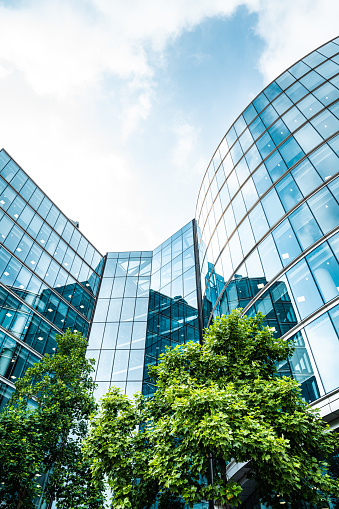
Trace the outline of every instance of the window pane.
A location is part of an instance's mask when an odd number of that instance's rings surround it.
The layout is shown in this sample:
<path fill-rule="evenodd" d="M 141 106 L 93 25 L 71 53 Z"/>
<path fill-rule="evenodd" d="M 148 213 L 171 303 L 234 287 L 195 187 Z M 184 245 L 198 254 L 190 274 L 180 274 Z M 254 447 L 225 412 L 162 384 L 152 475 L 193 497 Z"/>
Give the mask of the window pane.
<path fill-rule="evenodd" d="M 312 165 L 308 159 L 303 160 L 297 167 L 292 170 L 292 174 L 295 181 L 297 182 L 298 186 L 303 194 L 305 196 L 315 189 L 317 186 L 321 185 L 322 181 L 317 172 Z"/>
<path fill-rule="evenodd" d="M 300 243 L 303 249 L 305 249 L 322 237 L 322 233 L 308 206 L 305 203 L 301 206 L 288 217 Z"/>
<path fill-rule="evenodd" d="M 339 270 L 338 263 L 327 243 L 324 243 L 309 254 L 306 258 L 312 271 L 321 293 L 324 300 L 326 302 L 338 296 L 339 278 Z"/>
<path fill-rule="evenodd" d="M 313 354 L 316 360 L 317 366 L 325 388 L 326 392 L 329 392 L 339 386 L 339 373 L 337 360 L 339 355 L 339 344 L 338 337 L 334 330 L 327 313 L 310 324 L 305 329 Z M 336 308 L 331 312 L 337 314 L 338 312 Z"/>
<path fill-rule="evenodd" d="M 303 197 L 298 187 L 293 179 L 291 175 L 288 175 L 276 185 L 276 189 L 278 193 L 279 197 L 282 202 L 286 212 L 296 205 L 300 201 L 301 201 Z"/>
<path fill-rule="evenodd" d="M 271 227 L 284 215 L 284 211 L 276 191 L 277 190 L 273 189 L 262 199 L 262 203 L 269 223 Z"/>
<path fill-rule="evenodd" d="M 307 124 L 294 134 L 295 139 L 296 139 L 301 147 L 304 151 L 306 153 L 310 152 L 312 149 L 322 142 L 322 138 L 313 127 L 309 124 Z"/>
<path fill-rule="evenodd" d="M 329 191 L 326 188 L 321 190 L 309 199 L 308 203 L 317 221 L 324 233 L 326 233 L 339 224 L 339 208 L 337 203 L 334 199 Z"/>
<path fill-rule="evenodd" d="M 266 278 L 268 281 L 274 277 L 279 273 L 282 268 L 282 264 L 279 258 L 278 252 L 272 237 L 271 235 L 260 244 L 258 248 L 260 256 L 265 273 Z"/>
<path fill-rule="evenodd" d="M 305 260 L 302 260 L 286 273 L 299 311 L 302 320 L 304 318 L 323 305 L 323 301 L 316 286 L 311 273 L 307 265 Z"/>
<path fill-rule="evenodd" d="M 284 266 L 288 265 L 289 263 L 301 253 L 301 249 L 287 218 L 273 231 L 273 236 L 275 241 Z"/>

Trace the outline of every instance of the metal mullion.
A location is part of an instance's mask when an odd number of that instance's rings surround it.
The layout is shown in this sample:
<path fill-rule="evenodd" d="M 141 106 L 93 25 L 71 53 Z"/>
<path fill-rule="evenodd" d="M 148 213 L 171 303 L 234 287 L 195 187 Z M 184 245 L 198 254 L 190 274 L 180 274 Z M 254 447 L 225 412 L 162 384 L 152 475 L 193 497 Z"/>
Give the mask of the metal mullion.
<path fill-rule="evenodd" d="M 78 310 L 70 303 L 60 294 L 52 287 L 48 284 L 39 275 L 34 272 L 32 272 L 32 270 L 26 263 L 22 261 L 13 253 L 7 247 L 2 244 L 0 244 L 0 248 L 2 248 L 6 251 L 16 260 L 24 267 L 29 270 L 29 272 L 33 275 L 44 284 L 48 288 L 54 293 L 52 294 L 57 296 L 72 309 L 80 316 L 86 320 L 89 323 L 89 319 Z M 96 301 L 96 298 L 89 294 L 92 298 Z M 81 288 L 83 288 L 82 285 Z"/>
<path fill-rule="evenodd" d="M 8 293 L 14 297 L 21 303 L 25 305 L 28 309 L 41 318 L 49 325 L 53 327 L 62 335 L 64 334 L 64 331 L 63 331 L 56 325 L 43 315 L 37 310 L 31 307 L 31 305 L 26 302 L 8 287 L 1 282 L 0 283 L 0 287 L 4 288 Z"/>
<path fill-rule="evenodd" d="M 339 97 L 337 99 L 331 102 L 328 106 L 324 106 L 321 110 L 308 119 L 302 124 L 292 133 L 288 136 L 281 142 L 277 145 L 274 148 L 259 164 L 245 180 L 241 185 L 231 200 L 230 203 L 234 200 L 239 191 L 247 182 L 251 177 L 274 152 L 278 149 L 288 140 L 292 137 L 294 138 L 294 134 L 302 128 L 308 123 L 326 110 L 331 106 L 339 102 Z M 251 145 L 247 150 L 237 162 L 219 190 L 219 194 L 221 189 L 227 181 L 229 177 L 236 169 L 240 162 L 244 159 L 246 155 L 256 143 L 260 139 L 261 139 L 276 122 L 281 119 L 282 116 L 278 116 L 280 117 L 277 119 L 267 128 L 265 130 Z M 223 161 L 222 161 L 218 167 L 215 173 L 205 194 L 205 197 L 210 188 L 213 181 Z M 211 208 L 208 211 L 202 230 L 203 231 L 212 207 L 218 195 L 213 199 Z M 292 105 L 284 114 L 291 110 L 297 103 L 293 103 Z M 309 96 L 313 92 L 309 92 L 307 95 L 298 101 L 299 102 Z M 312 150 L 309 154 L 318 148 L 322 144 L 319 144 L 316 148 Z M 299 160 L 298 164 L 303 160 L 306 156 L 305 156 Z M 204 198 L 200 211 L 201 212 L 202 207 L 205 200 Z M 318 88 L 325 84 L 322 83 Z M 328 79 L 325 83 L 329 83 Z M 274 185 L 279 179 L 273 183 Z M 289 169 L 292 169 L 294 165 Z"/>
<path fill-rule="evenodd" d="M 0 381 L 4 383 L 10 387 L 14 389 L 15 389 L 15 384 L 7 379 L 1 375 L 0 376 Z"/>
<path fill-rule="evenodd" d="M 235 232 L 245 219 L 255 207 L 272 189 L 296 167 L 306 159 L 312 154 L 319 148 L 339 134 L 339 131 L 338 131 L 320 143 L 309 152 L 306 154 L 289 168 L 264 192 L 247 212 L 230 235 L 225 245 L 226 245 Z M 234 199 L 252 176 L 259 168 L 261 165 L 268 158 L 265 158 L 262 162 L 248 177 L 237 191 L 223 212 L 223 213 L 215 227 L 206 247 L 206 252 L 214 233 L 222 218 Z M 323 184 L 330 182 L 334 179 L 334 175 L 330 179 L 326 180 Z M 214 199 L 212 206 L 210 210 L 212 210 L 215 201 Z M 314 191 L 306 196 L 310 197 L 313 192 Z M 322 188 L 319 185 L 317 189 Z M 203 231 L 202 229 L 201 238 L 202 238 Z M 305 200 L 303 199 L 299 204 Z M 294 211 L 294 208 L 290 209 Z M 207 221 L 206 218 L 205 225 Z M 270 157 L 271 153 L 268 157 Z M 219 255 L 220 256 L 222 250 Z"/>
<path fill-rule="evenodd" d="M 32 206 L 9 182 L 0 175 L 3 180 L 14 190 L 14 192 L 22 198 L 25 203 L 29 205 L 32 209 L 58 236 L 77 254 L 74 248 L 62 238 L 60 234 L 47 222 L 45 218 L 43 218 L 37 210 L 32 207 Z M 36 188 L 40 190 L 44 196 L 58 209 L 72 225 L 72 226 L 76 228 L 72 222 L 46 194 L 31 178 L 22 168 L 10 155 L 3 147 L 2 151 L 3 150 L 7 155 L 18 167 L 36 187 Z M 102 254 L 98 251 L 92 243 L 87 239 L 85 235 L 83 235 L 79 229 L 77 229 L 80 233 L 86 240 L 94 249 L 103 258 Z M 90 269 L 97 273 L 100 278 L 100 276 L 88 263 L 84 258 L 78 255 L 87 265 Z M 4 167 L 5 168 L 9 162 L 9 160 Z"/>
<path fill-rule="evenodd" d="M 215 172 L 216 174 L 220 166 L 229 153 L 231 149 L 239 139 L 241 136 L 249 127 L 260 115 L 267 107 L 271 105 L 274 107 L 272 103 L 280 96 L 284 93 L 291 87 L 295 85 L 295 83 L 300 82 L 300 78 L 302 78 L 321 65 L 330 60 L 335 56 L 339 54 L 339 52 L 331 57 L 328 57 L 322 62 L 315 67 L 310 69 L 307 73 L 299 78 L 295 78 L 295 81 L 265 106 L 261 112 L 257 114 L 254 118 L 246 127 L 237 138 L 235 142 L 230 146 L 228 151 Z M 290 67 L 280 75 L 276 78 L 263 90 L 256 96 L 242 112 L 232 124 L 222 139 L 214 153 L 207 168 L 203 177 L 202 182 L 203 183 L 205 176 L 212 161 L 223 140 L 231 129 L 242 115 L 249 105 L 251 105 L 255 100 L 258 97 L 285 72 L 309 55 L 306 55 L 301 59 Z M 326 83 L 329 83 L 331 79 L 332 79 L 339 74 L 337 73 L 329 79 L 324 78 L 320 75 L 325 81 L 316 87 L 312 91 L 308 91 L 308 94 L 307 94 L 296 102 L 292 104 L 292 106 L 285 111 L 284 114 L 304 99 L 322 86 Z M 277 120 L 281 119 L 282 115 L 279 115 L 278 119 L 277 119 L 269 126 L 265 130 L 254 142 L 249 148 L 246 152 L 253 146 L 256 140 L 260 139 Z M 206 194 L 210 187 L 212 180 L 208 187 L 202 202 L 201 209 L 205 199 Z M 202 187 L 201 183 L 198 194 L 198 198 L 199 200 L 200 191 Z M 319 49 L 318 47 L 317 49 L 308 54 L 310 54 Z M 241 160 L 245 154 L 244 152 Z M 239 160 L 236 164 L 237 164 L 241 161 Z M 332 42 L 334 39 L 330 41 L 327 42 Z M 331 104 L 335 103 L 334 100 Z M 337 49 L 339 50 L 339 44 Z M 234 165 L 233 169 L 236 167 Z"/>
<path fill-rule="evenodd" d="M 6 329 L 0 325 L 0 331 L 1 331 L 7 335 L 12 339 L 16 341 L 19 345 L 25 348 L 31 353 L 35 355 L 41 359 L 43 356 L 42 354 L 38 352 L 33 348 L 29 345 L 18 338 L 11 332 Z"/>
<path fill-rule="evenodd" d="M 66 272 L 85 290 L 87 294 L 95 298 L 95 295 L 94 295 L 87 290 L 71 273 L 65 269 L 63 265 L 50 254 L 45 248 L 46 247 L 41 246 L 39 242 L 33 237 L 20 225 L 15 221 L 13 219 L 8 213 L 8 212 L 1 208 L 2 211 L 13 223 L 15 225 L 22 230 L 24 234 L 25 234 L 32 240 L 34 244 L 38 246 L 56 263 Z M 0 245 L 5 247 L 3 243 L 1 241 Z M 10 250 L 6 248 L 11 254 L 13 253 Z M 0 174 L 0 178 L 4 180 L 6 182 L 3 178 Z M 20 260 L 20 263 L 25 263 Z M 100 276 L 98 276 L 99 278 L 100 280 Z"/>
<path fill-rule="evenodd" d="M 285 267 L 274 276 L 251 300 L 247 306 L 243 309 L 243 313 L 246 313 L 250 307 L 252 307 L 267 290 L 280 278 L 289 270 L 301 260 L 307 256 L 311 252 L 334 235 L 339 232 L 339 225 L 323 236 L 302 252 L 296 257 Z M 240 267 L 253 252 L 258 247 L 259 243 L 257 243 L 255 247 L 251 250 L 241 262 L 237 268 L 232 274 L 228 280 L 224 287 L 220 293 L 211 313 L 212 314 L 229 284 L 231 282 L 234 275 Z M 266 234 L 264 238 L 268 237 Z M 205 299 L 206 292 L 204 296 Z"/>

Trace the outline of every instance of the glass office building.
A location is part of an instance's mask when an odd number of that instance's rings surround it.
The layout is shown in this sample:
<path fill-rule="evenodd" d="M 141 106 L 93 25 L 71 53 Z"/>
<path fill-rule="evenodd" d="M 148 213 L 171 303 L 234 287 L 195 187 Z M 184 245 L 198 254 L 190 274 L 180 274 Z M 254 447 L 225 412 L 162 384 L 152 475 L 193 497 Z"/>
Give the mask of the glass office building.
<path fill-rule="evenodd" d="M 1 149 L 0 156 L 0 350 L 0 404 L 5 404 L 14 390 L 16 379 L 22 375 L 27 368 L 36 362 L 46 353 L 53 354 L 56 347 L 55 336 L 68 329 L 80 331 L 84 336 L 88 335 L 90 323 L 98 291 L 103 262 L 103 257 L 81 233 L 74 222 L 68 219 L 49 199 L 5 151 Z"/>
<path fill-rule="evenodd" d="M 109 252 L 103 257 L 81 233 L 77 223 L 67 218 L 48 198 L 3 149 L 0 154 L 0 405 L 5 404 L 15 388 L 15 380 L 45 353 L 53 353 L 56 347 L 55 336 L 69 328 L 89 337 L 88 357 L 96 359 L 95 378 L 98 385 L 96 396 L 100 397 L 113 384 L 129 395 L 141 390 L 147 396 L 154 394 L 154 387 L 147 373 L 148 366 L 156 363 L 166 347 L 203 339 L 203 329 L 216 317 L 240 306 L 249 317 L 260 310 L 276 335 L 295 341 L 296 349 L 291 359 L 279 365 L 279 373 L 291 375 L 300 382 L 304 398 L 321 409 L 323 417 L 334 427 L 339 423 L 339 183 L 339 37 L 317 49 L 292 66 L 263 90 L 242 113 L 227 132 L 216 150 L 206 171 L 199 191 L 194 219 L 153 251 Z M 231 475 L 241 476 L 241 471 L 233 464 Z"/>
<path fill-rule="evenodd" d="M 194 224 L 193 220 L 153 251 L 145 252 L 109 253 L 105 256 L 103 275 L 89 339 L 88 357 L 97 359 L 95 377 L 98 387 L 96 395 L 100 396 L 113 384 L 130 396 L 140 390 L 146 395 L 151 395 L 154 391 L 153 385 L 147 374 L 147 368 L 158 361 L 159 355 L 165 351 L 166 346 L 172 346 L 190 341 L 199 341 L 197 281 L 194 242 Z"/>
<path fill-rule="evenodd" d="M 276 335 L 295 340 L 297 348 L 293 358 L 280 367 L 283 374 L 290 373 L 301 382 L 305 398 L 310 402 L 338 388 L 339 331 L 339 157 L 339 39 L 334 39 L 295 64 L 264 89 L 243 112 L 228 131 L 218 147 L 205 173 L 197 201 L 196 216 L 201 232 L 199 243 L 201 256 L 202 290 L 206 325 L 216 316 L 241 306 L 249 317 L 259 311 L 265 314 L 267 324 L 274 328 Z"/>

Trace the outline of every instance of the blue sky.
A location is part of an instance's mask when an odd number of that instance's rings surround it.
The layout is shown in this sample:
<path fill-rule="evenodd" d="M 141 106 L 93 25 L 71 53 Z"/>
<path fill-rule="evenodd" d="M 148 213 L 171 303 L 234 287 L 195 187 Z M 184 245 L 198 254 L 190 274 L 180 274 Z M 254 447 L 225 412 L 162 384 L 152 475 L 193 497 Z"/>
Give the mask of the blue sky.
<path fill-rule="evenodd" d="M 282 3 L 275 0 L 208 0 L 174 0 L 170 3 L 159 0 L 87 0 L 80 3 L 75 0 L 27 0 L 12 2 L 0 2 L 0 143 L 69 217 L 80 221 L 80 229 L 102 251 L 153 249 L 194 216 L 196 199 L 202 176 L 217 145 L 233 121 L 260 90 L 287 67 L 317 46 L 336 36 L 339 5 L 335 0 L 287 0 Z"/>

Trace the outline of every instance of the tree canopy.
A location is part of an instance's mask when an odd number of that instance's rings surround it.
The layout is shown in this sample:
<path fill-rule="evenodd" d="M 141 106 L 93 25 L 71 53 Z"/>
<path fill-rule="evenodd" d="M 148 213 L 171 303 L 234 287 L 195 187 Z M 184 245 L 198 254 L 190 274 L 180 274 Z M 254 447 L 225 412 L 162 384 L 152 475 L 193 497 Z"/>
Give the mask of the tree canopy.
<path fill-rule="evenodd" d="M 78 333 L 67 331 L 63 336 L 57 336 L 57 350 L 54 356 L 45 355 L 43 359 L 27 370 L 24 376 L 16 381 L 16 390 L 11 399 L 0 415 L 0 506 L 9 509 L 34 509 L 34 500 L 42 494 L 42 485 L 45 484 L 43 496 L 46 501 L 56 499 L 58 509 L 101 509 L 103 505 L 103 484 L 99 482 L 94 486 L 90 472 L 88 460 L 83 457 L 81 450 L 82 441 L 86 435 L 90 415 L 96 408 L 93 392 L 95 385 L 91 378 L 92 362 L 85 358 L 87 340 Z"/>
<path fill-rule="evenodd" d="M 236 507 L 240 503 L 241 485 L 228 478 L 227 465 L 232 460 L 240 463 L 248 462 L 248 476 L 256 480 L 260 499 L 274 508 L 281 507 L 281 503 L 289 502 L 293 508 L 300 508 L 302 500 L 309 501 L 315 508 L 324 508 L 324 502 L 339 494 L 339 483 L 328 474 L 326 463 L 322 460 L 337 448 L 336 440 L 315 411 L 302 400 L 298 383 L 290 378 L 277 376 L 276 363 L 287 358 L 293 351 L 293 345 L 280 339 L 274 339 L 271 328 L 263 326 L 263 314 L 249 319 L 236 309 L 227 317 L 217 318 L 205 333 L 204 344 L 190 343 L 170 349 L 161 358 L 159 365 L 148 369 L 157 389 L 154 397 L 147 400 L 139 394 L 131 401 L 114 387 L 102 398 L 100 413 L 92 419 L 90 432 L 85 442 L 85 453 L 91 462 L 94 477 L 99 483 L 106 475 L 113 494 L 111 507 L 115 509 L 148 509 L 157 498 L 160 508 L 180 507 L 182 499 L 190 506 L 203 500 L 213 500 L 223 507 Z M 213 484 L 209 471 L 211 460 L 213 464 Z"/>

